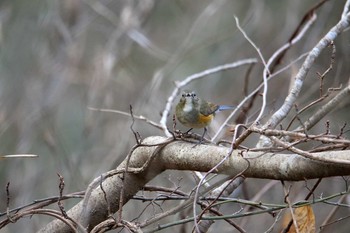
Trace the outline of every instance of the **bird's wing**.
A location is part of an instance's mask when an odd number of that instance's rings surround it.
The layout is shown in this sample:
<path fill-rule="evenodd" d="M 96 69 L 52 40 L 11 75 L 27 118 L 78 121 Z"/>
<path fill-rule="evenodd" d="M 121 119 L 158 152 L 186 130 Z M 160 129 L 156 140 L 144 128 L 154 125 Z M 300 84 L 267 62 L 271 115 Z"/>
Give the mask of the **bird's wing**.
<path fill-rule="evenodd" d="M 208 116 L 216 112 L 219 108 L 219 106 L 215 104 L 208 102 L 204 102 L 206 103 L 202 103 L 200 109 L 200 113 L 206 116 Z"/>

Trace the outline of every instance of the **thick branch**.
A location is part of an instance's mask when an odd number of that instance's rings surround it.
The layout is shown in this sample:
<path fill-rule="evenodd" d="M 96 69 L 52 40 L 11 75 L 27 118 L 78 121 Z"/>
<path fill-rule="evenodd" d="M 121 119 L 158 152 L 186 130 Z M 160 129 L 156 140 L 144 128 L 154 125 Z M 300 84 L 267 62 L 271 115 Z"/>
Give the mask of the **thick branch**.
<path fill-rule="evenodd" d="M 142 167 L 153 155 L 154 157 L 148 168 L 138 173 L 131 173 L 125 174 L 124 183 L 124 187 L 121 178 L 121 173 L 108 178 L 102 183 L 112 213 L 116 212 L 119 204 L 120 190 L 124 188 L 124 198 L 123 203 L 125 203 L 143 187 L 148 182 L 166 169 L 187 170 L 193 170 L 206 172 L 216 165 L 229 152 L 228 148 L 209 145 L 199 145 L 193 148 L 193 144 L 188 143 L 181 141 L 175 141 L 164 147 L 157 155 L 153 154 L 157 147 L 156 146 L 148 147 L 142 146 L 137 148 L 133 153 L 129 163 L 129 171 L 132 168 Z M 247 158 L 250 163 L 250 167 L 243 173 L 246 177 L 282 180 L 300 180 L 324 177 L 350 175 L 350 171 L 349 166 L 338 164 L 331 164 L 318 162 L 293 154 L 282 154 L 258 152 L 242 152 L 235 150 L 228 160 L 224 162 L 217 172 L 233 176 L 247 168 Z M 89 226 L 87 227 L 89 232 L 95 225 L 108 218 L 108 210 L 103 192 L 99 186 L 91 194 L 88 201 L 87 213 Z M 331 152 L 314 153 L 313 155 L 329 159 L 338 159 L 350 161 L 350 151 L 333 151 Z M 59 220 L 54 220 L 42 229 L 39 232 L 70 232 L 69 227 Z M 82 201 L 66 213 L 75 220 L 79 219 L 82 209 Z M 142 143 L 149 144 L 157 144 L 165 141 L 166 139 L 162 137 L 149 137 Z M 125 167 L 125 160 L 117 169 L 122 171 Z"/>

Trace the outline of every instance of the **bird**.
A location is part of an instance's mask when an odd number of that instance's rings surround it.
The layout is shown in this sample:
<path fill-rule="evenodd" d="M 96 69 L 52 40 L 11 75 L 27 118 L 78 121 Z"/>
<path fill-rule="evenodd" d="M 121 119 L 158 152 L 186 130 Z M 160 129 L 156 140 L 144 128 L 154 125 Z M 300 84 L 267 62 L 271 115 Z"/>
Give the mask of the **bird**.
<path fill-rule="evenodd" d="M 176 106 L 175 113 L 176 117 L 181 124 L 185 126 L 191 128 L 186 132 L 188 133 L 194 128 L 199 129 L 204 127 L 204 131 L 199 143 L 200 145 L 207 130 L 207 126 L 209 126 L 212 121 L 214 117 L 216 112 L 224 110 L 231 110 L 235 108 L 233 106 L 223 105 L 217 105 L 202 99 L 197 96 L 195 92 L 191 91 L 185 91 Z"/>

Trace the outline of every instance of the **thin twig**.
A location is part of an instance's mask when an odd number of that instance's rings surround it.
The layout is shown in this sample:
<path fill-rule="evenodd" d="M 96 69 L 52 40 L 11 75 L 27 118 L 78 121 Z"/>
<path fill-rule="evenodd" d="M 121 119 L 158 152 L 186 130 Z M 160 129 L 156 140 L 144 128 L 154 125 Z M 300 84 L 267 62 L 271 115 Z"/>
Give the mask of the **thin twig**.
<path fill-rule="evenodd" d="M 349 98 L 350 92 L 350 86 L 348 85 L 328 102 L 324 105 L 304 123 L 305 128 L 303 129 L 306 130 L 311 129 L 315 124 L 319 122 L 322 118 L 338 106 L 340 102 L 344 100 Z M 304 130 L 300 127 L 299 127 L 294 131 L 299 131 Z"/>
<path fill-rule="evenodd" d="M 270 137 L 270 139 L 277 144 L 286 148 L 286 149 L 291 151 L 306 158 L 317 161 L 325 163 L 329 163 L 343 165 L 350 165 L 350 161 L 338 159 L 328 159 L 321 157 L 313 155 L 313 154 L 302 150 L 290 145 L 290 144 L 279 139 L 273 136 Z"/>
<path fill-rule="evenodd" d="M 295 215 L 294 216 L 294 212 L 292 206 L 290 202 L 289 197 L 291 186 L 289 186 L 288 190 L 286 189 L 284 181 L 282 181 L 283 188 L 285 195 L 285 201 L 288 205 L 288 210 L 289 208 L 292 217 L 292 221 L 294 225 L 295 229 L 296 232 L 299 233 L 299 230 Z"/>
<path fill-rule="evenodd" d="M 65 186 L 64 177 L 58 173 L 57 174 L 58 176 L 60 181 L 59 186 L 59 191 L 58 206 L 61 212 L 63 217 L 67 219 L 69 218 L 64 208 L 64 206 L 62 202 L 61 202 L 63 194 L 63 191 Z"/>
<path fill-rule="evenodd" d="M 9 189 L 10 183 L 9 181 L 6 186 L 6 197 L 7 195 L 6 202 L 6 212 L 7 218 L 8 218 L 10 222 L 14 223 L 15 222 L 14 218 L 13 220 L 10 214 L 9 208 L 10 202 L 10 193 Z"/>
<path fill-rule="evenodd" d="M 268 82 L 267 81 L 268 76 L 271 75 L 269 68 L 261 52 L 259 47 L 249 38 L 245 31 L 241 28 L 239 23 L 239 19 L 235 16 L 236 25 L 237 27 L 246 39 L 253 47 L 257 52 L 264 66 L 263 81 L 263 93 L 262 95 L 263 99 L 262 104 L 259 115 L 257 117 L 254 122 L 258 122 L 262 117 L 264 113 L 266 107 L 267 101 Z"/>
<path fill-rule="evenodd" d="M 33 154 L 15 154 L 13 155 L 4 155 L 0 156 L 0 159 L 5 158 L 3 159 L 8 158 L 36 158 L 40 156 Z"/>
<path fill-rule="evenodd" d="M 259 133 L 259 134 L 267 136 L 287 137 L 287 135 L 291 139 L 296 139 L 311 140 L 318 141 L 324 143 L 342 143 L 346 145 L 350 145 L 350 140 L 340 138 L 336 135 L 327 135 L 323 134 L 317 135 L 308 134 L 292 131 L 281 130 L 273 129 L 262 129 L 255 126 L 253 126 L 249 129 L 253 132 Z"/>
<path fill-rule="evenodd" d="M 112 113 L 116 113 L 121 115 L 128 116 L 129 116 L 130 118 L 131 114 L 126 112 L 117 110 L 109 109 L 98 108 L 88 107 L 89 110 L 96 111 Z M 161 125 L 156 123 L 141 115 L 137 116 L 138 115 L 133 115 L 134 118 L 140 120 L 144 121 L 149 124 L 161 130 L 163 130 L 162 126 Z"/>

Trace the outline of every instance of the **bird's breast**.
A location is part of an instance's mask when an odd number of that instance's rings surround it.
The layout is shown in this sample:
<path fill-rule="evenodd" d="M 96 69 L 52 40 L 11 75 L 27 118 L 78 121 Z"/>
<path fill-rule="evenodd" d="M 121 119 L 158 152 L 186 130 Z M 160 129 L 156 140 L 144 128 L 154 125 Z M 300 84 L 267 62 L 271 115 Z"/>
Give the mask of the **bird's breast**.
<path fill-rule="evenodd" d="M 187 113 L 187 112 L 191 112 L 193 109 L 193 103 L 190 101 L 186 101 L 183 108 L 183 111 Z"/>

